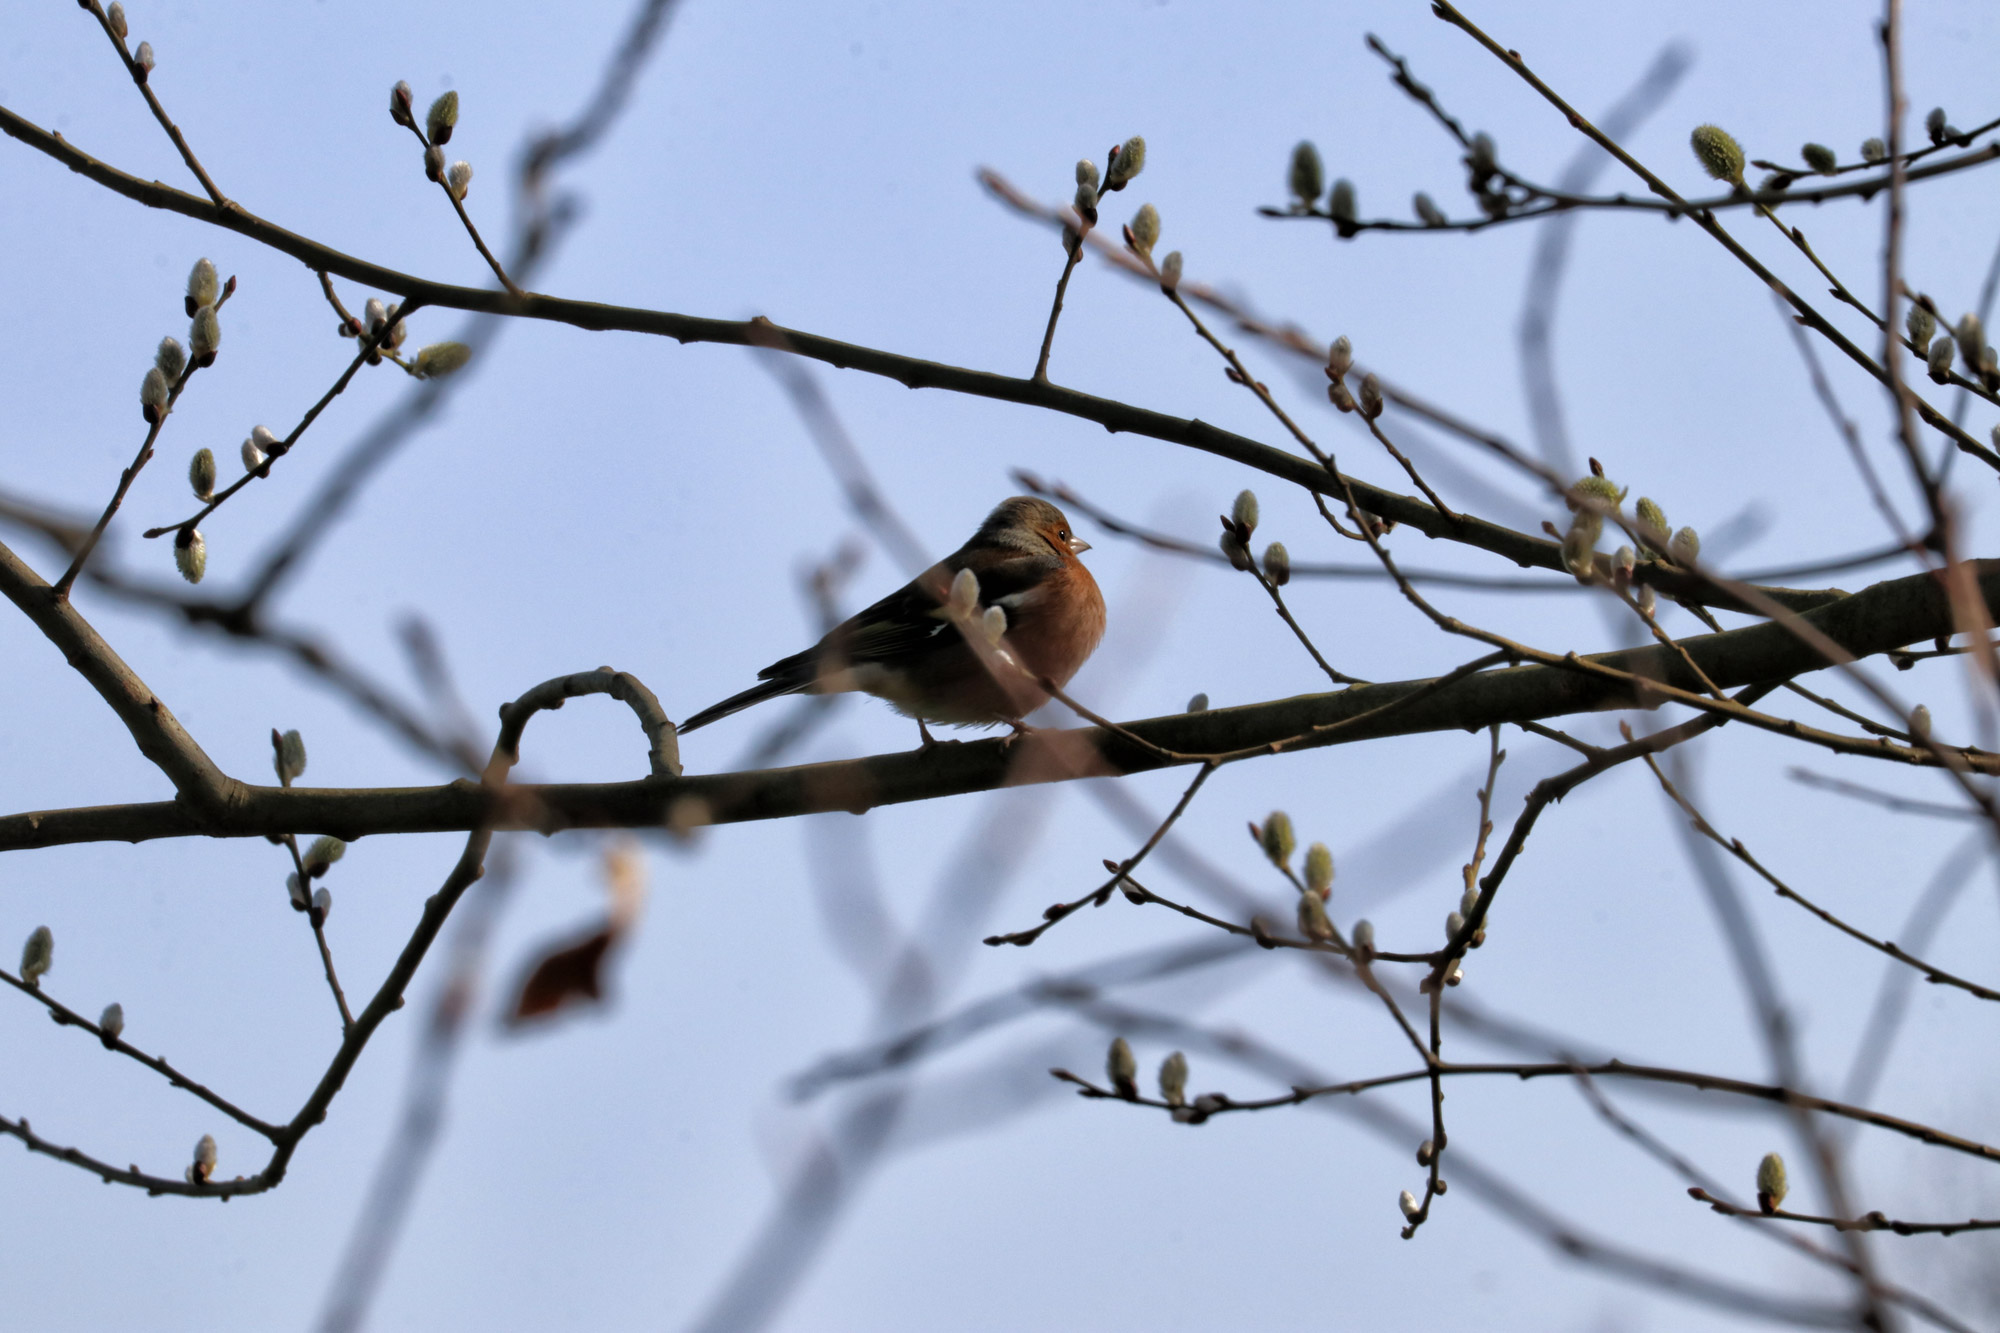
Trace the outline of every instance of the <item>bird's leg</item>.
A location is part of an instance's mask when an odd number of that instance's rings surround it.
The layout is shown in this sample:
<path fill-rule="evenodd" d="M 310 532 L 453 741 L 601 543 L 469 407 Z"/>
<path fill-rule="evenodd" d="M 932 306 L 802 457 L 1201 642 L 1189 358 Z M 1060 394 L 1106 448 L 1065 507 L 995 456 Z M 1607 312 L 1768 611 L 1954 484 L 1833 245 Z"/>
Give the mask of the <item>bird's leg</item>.
<path fill-rule="evenodd" d="M 1024 737 L 1032 734 L 1037 730 L 1018 719 L 1009 719 L 1008 724 L 1012 730 L 1008 736 L 1002 738 L 1002 745 L 1003 751 L 1009 749 Z"/>
<path fill-rule="evenodd" d="M 929 732 L 922 718 L 916 718 L 920 731 L 921 740 L 920 752 L 927 753 L 936 748 L 940 743 Z"/>

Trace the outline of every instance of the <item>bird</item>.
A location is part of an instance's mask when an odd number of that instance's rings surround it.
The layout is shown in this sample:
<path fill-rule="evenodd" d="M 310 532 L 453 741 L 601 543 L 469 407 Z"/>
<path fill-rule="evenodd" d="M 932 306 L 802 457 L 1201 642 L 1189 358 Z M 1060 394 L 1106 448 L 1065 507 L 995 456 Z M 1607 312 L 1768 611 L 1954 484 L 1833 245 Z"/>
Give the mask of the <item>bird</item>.
<path fill-rule="evenodd" d="M 1051 697 L 1043 682 L 1064 686 L 1095 650 L 1107 625 L 1106 605 L 1094 579 L 1078 557 L 1092 545 L 1076 536 L 1061 509 L 1038 497 L 1016 496 L 1001 502 L 960 549 L 904 586 L 832 629 L 814 646 L 763 668 L 757 685 L 693 714 L 676 729 L 684 734 L 769 699 L 791 694 L 860 691 L 882 698 L 898 711 L 917 720 L 925 750 L 936 744 L 926 723 L 976 727 L 1006 724 L 1024 730 L 1020 719 Z"/>

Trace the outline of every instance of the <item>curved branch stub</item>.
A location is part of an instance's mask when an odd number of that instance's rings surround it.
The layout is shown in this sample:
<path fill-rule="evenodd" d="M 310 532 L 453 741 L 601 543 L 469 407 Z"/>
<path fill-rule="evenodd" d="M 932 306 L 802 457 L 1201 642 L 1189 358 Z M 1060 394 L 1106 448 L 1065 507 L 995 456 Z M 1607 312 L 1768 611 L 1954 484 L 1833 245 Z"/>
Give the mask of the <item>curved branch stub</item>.
<path fill-rule="evenodd" d="M 528 720 L 538 711 L 560 709 L 569 698 L 602 693 L 626 703 L 639 719 L 648 740 L 648 755 L 652 777 L 680 778 L 682 772 L 675 726 L 666 716 L 654 693 L 632 674 L 607 667 L 551 679 L 531 688 L 514 702 L 500 706 L 501 727 L 488 773 L 488 781 L 504 779 L 504 771 L 493 773 L 493 765 L 503 762 L 509 770 L 518 760 L 520 740 Z"/>

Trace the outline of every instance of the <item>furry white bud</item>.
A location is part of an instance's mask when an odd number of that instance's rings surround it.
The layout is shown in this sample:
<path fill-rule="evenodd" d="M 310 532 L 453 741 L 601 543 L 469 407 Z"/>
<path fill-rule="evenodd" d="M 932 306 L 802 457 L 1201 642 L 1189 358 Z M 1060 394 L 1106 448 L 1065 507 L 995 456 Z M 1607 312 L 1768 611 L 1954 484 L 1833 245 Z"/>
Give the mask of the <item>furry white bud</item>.
<path fill-rule="evenodd" d="M 217 313 L 213 305 L 203 305 L 195 314 L 191 324 L 189 344 L 193 359 L 199 365 L 206 365 L 212 362 L 219 346 L 221 334 Z"/>
<path fill-rule="evenodd" d="M 113 1002 L 105 1007 L 97 1023 L 107 1044 L 116 1043 L 122 1033 L 124 1026 L 124 1016 L 121 1003 Z"/>
<path fill-rule="evenodd" d="M 466 197 L 473 174 L 473 169 L 467 160 L 458 160 L 453 162 L 448 171 L 446 179 L 447 187 L 454 198 L 462 201 Z"/>
<path fill-rule="evenodd" d="M 203 306 L 213 305 L 219 296 L 219 279 L 217 270 L 211 260 L 204 257 L 197 260 L 190 272 L 186 287 L 185 313 L 191 317 Z"/>
<path fill-rule="evenodd" d="M 192 1161 L 186 1172 L 186 1178 L 189 1183 L 200 1184 L 208 1182 L 212 1176 L 217 1162 L 217 1146 L 212 1136 L 204 1134 L 195 1146 Z"/>
<path fill-rule="evenodd" d="M 20 969 L 22 980 L 31 987 L 38 988 L 40 979 L 52 967 L 53 940 L 52 931 L 45 925 L 37 927 L 28 937 L 23 948 Z"/>
<path fill-rule="evenodd" d="M 274 768 L 281 782 L 287 785 L 303 774 L 307 766 L 307 755 L 301 734 L 296 730 L 288 730 L 282 734 L 274 751 Z"/>
<path fill-rule="evenodd" d="M 159 366 L 155 365 L 148 369 L 143 379 L 140 395 L 143 415 L 148 424 L 156 424 L 164 414 L 168 402 L 169 392 L 167 381 Z"/>
<path fill-rule="evenodd" d="M 1175 1051 L 1165 1058 L 1160 1066 L 1158 1079 L 1161 1096 L 1170 1106 L 1177 1107 L 1183 1105 L 1189 1065 L 1183 1052 Z"/>
<path fill-rule="evenodd" d="M 976 574 L 968 568 L 959 570 L 950 585 L 946 605 L 947 612 L 955 618 L 970 616 L 979 604 L 979 584 Z"/>
<path fill-rule="evenodd" d="M 169 383 L 179 380 L 186 367 L 187 361 L 185 349 L 177 339 L 169 336 L 163 338 L 156 351 L 155 365 Z"/>
<path fill-rule="evenodd" d="M 205 542 L 200 532 L 193 529 L 183 529 L 176 533 L 174 541 L 174 558 L 178 572 L 189 583 L 198 585 L 205 573 L 206 555 Z"/>
<path fill-rule="evenodd" d="M 206 447 L 196 452 L 191 461 L 188 475 L 191 488 L 198 499 L 206 501 L 212 498 L 217 475 L 217 468 L 213 452 Z"/>

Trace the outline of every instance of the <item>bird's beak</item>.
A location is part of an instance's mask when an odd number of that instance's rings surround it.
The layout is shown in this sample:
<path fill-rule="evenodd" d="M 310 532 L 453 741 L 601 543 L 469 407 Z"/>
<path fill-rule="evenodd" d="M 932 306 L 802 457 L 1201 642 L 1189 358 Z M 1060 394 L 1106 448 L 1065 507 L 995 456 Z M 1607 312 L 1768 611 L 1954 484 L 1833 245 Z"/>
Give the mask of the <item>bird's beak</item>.
<path fill-rule="evenodd" d="M 1073 554 L 1080 554 L 1093 548 L 1090 543 L 1080 538 L 1073 537 L 1067 544 L 1068 550 Z"/>

